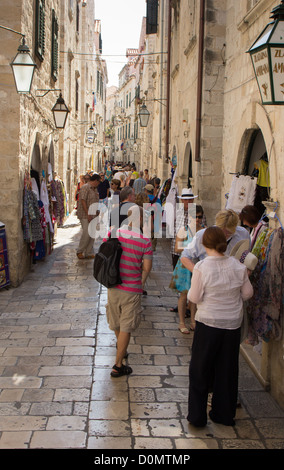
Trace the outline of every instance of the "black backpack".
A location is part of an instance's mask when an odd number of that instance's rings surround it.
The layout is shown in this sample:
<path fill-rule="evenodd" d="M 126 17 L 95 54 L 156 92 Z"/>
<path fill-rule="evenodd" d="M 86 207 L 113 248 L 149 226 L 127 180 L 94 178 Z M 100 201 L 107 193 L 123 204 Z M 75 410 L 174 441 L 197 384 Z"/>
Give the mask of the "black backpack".
<path fill-rule="evenodd" d="M 121 244 L 117 238 L 110 238 L 104 242 L 100 245 L 98 253 L 95 255 L 93 269 L 93 274 L 96 280 L 104 286 L 108 288 L 114 287 L 122 282 L 119 271 L 119 265 L 122 252 L 122 248 Z"/>

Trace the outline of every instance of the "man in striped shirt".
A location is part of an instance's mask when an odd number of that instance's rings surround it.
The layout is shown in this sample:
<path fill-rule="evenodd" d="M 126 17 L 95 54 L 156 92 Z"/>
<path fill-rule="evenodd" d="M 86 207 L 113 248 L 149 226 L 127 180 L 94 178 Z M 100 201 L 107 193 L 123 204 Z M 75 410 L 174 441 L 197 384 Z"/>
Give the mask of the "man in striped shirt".
<path fill-rule="evenodd" d="M 141 297 L 145 282 L 152 268 L 152 249 L 151 240 L 142 234 L 143 222 L 143 208 L 138 206 L 133 206 L 128 212 L 128 224 L 123 226 L 117 230 L 117 237 L 122 246 L 122 253 L 120 261 L 120 275 L 123 283 L 108 289 L 108 300 L 106 308 L 107 318 L 110 329 L 115 331 L 117 339 L 117 346 L 116 361 L 111 373 L 111 377 L 119 377 L 123 375 L 127 375 L 132 372 L 132 368 L 122 363 L 123 360 L 127 353 L 127 349 L 130 339 L 131 333 L 139 326 L 141 319 Z"/>

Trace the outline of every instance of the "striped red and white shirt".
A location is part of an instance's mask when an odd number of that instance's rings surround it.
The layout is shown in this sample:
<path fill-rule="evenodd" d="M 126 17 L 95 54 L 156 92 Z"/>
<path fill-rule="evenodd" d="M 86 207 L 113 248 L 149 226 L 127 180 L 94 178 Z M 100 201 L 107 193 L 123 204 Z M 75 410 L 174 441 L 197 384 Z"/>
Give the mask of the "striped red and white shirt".
<path fill-rule="evenodd" d="M 153 259 L 152 245 L 150 239 L 144 237 L 142 233 L 129 229 L 127 225 L 124 225 L 117 230 L 117 236 L 123 249 L 120 261 L 120 275 L 123 283 L 114 288 L 133 293 L 143 294 L 142 281 L 142 263 L 143 259 Z"/>

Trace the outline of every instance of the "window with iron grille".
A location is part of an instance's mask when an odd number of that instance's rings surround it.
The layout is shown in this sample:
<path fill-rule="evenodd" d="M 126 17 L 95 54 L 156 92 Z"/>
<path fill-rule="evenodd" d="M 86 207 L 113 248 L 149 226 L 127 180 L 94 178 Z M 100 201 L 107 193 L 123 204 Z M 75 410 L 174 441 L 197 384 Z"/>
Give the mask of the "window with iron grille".
<path fill-rule="evenodd" d="M 44 60 L 45 46 L 45 0 L 36 0 L 36 14 L 35 37 L 35 53 L 40 60 L 42 61 Z"/>
<path fill-rule="evenodd" d="M 59 37 L 59 32 L 58 21 L 54 10 L 52 10 L 52 48 L 51 69 L 51 74 L 52 78 L 56 81 L 58 78 L 58 57 L 59 53 L 58 48 L 59 40 L 58 35 Z"/>

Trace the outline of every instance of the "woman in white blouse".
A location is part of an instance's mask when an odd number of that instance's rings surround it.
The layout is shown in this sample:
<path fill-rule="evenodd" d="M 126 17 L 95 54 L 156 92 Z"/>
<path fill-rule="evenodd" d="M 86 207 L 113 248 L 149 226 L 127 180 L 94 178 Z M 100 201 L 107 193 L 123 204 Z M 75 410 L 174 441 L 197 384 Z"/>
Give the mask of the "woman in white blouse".
<path fill-rule="evenodd" d="M 205 426 L 207 422 L 207 403 L 209 390 L 213 387 L 212 408 L 209 414 L 212 421 L 226 425 L 235 425 L 234 420 L 237 402 L 238 388 L 238 368 L 241 324 L 243 315 L 243 300 L 249 299 L 253 294 L 253 289 L 248 277 L 247 268 L 235 258 L 224 255 L 227 248 L 226 234 L 218 227 L 214 226 L 206 229 L 204 233 L 202 243 L 206 250 L 207 257 L 195 265 L 188 297 L 190 301 L 197 304 L 196 322 L 189 373 L 190 384 L 189 389 L 189 398 L 188 421 L 194 426 Z"/>

